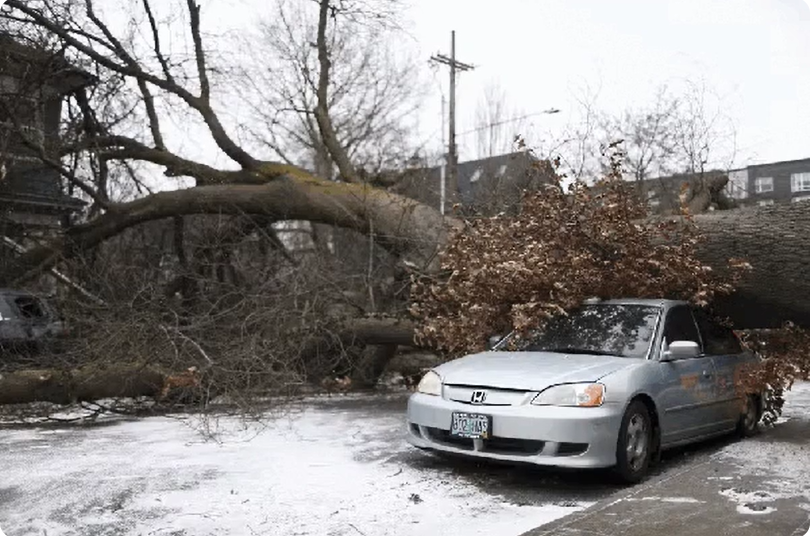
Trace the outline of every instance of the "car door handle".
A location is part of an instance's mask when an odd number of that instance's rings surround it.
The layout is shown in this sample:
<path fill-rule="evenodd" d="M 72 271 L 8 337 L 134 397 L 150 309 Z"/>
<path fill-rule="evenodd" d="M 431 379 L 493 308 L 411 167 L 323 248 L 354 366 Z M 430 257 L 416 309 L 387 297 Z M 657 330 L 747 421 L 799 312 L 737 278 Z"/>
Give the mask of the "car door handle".
<path fill-rule="evenodd" d="M 712 377 L 712 373 L 710 371 L 704 370 L 703 372 L 703 376 L 706 378 L 710 378 Z"/>

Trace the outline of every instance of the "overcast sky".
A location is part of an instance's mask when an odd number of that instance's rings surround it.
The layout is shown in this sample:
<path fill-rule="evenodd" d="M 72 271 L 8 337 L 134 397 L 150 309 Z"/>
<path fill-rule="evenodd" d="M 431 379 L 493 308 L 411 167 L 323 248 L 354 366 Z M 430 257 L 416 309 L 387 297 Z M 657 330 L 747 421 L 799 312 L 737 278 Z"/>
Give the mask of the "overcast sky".
<path fill-rule="evenodd" d="M 760 162 L 810 157 L 810 7 L 803 0 L 609 0 L 412 0 L 411 32 L 426 57 L 435 51 L 449 52 L 450 31 L 456 29 L 457 59 L 478 66 L 474 71 L 463 74 L 459 92 L 459 119 L 462 131 L 472 127 L 473 112 L 486 84 L 494 80 L 504 88 L 514 105 L 529 113 L 555 107 L 564 113 L 534 118 L 536 127 L 547 126 L 553 131 L 576 117 L 579 107 L 571 96 L 588 87 L 598 92 L 597 106 L 613 113 L 651 100 L 656 87 L 664 83 L 675 85 L 685 79 L 702 80 L 721 97 L 720 103 L 736 125 L 739 160 Z M 426 121 L 438 121 L 440 104 L 439 81 L 446 87 L 447 69 L 436 73 L 436 92 L 426 113 Z M 462 157 L 474 151 L 472 135 L 462 138 Z"/>
<path fill-rule="evenodd" d="M 409 3 L 402 22 L 408 36 L 400 41 L 422 58 L 431 90 L 420 114 L 419 143 L 427 141 L 435 153 L 441 151 L 441 97 L 448 94 L 448 68 L 428 65 L 430 56 L 437 52 L 449 54 L 450 30 L 456 30 L 458 60 L 476 65 L 476 70 L 462 74 L 458 91 L 458 132 L 473 129 L 475 109 L 487 85 L 495 82 L 505 91 L 510 107 L 528 114 L 558 107 L 560 114 L 535 116 L 525 128 L 533 128 L 546 142 L 561 137 L 566 126 L 578 121 L 583 108 L 575 101 L 589 91 L 598 109 L 614 114 L 651 102 L 657 88 L 666 83 L 676 89 L 686 80 L 702 82 L 719 97 L 719 105 L 734 123 L 736 132 L 736 165 L 810 157 L 810 7 L 805 0 L 497 0 L 403 0 Z M 203 18 L 209 28 L 243 30 L 254 26 L 259 18 L 273 13 L 268 0 L 203 0 Z M 463 135 L 459 140 L 461 160 L 475 158 L 475 135 Z M 204 160 L 211 161 L 211 153 L 190 134 L 187 138 Z M 211 163 L 224 165 L 224 154 Z"/>

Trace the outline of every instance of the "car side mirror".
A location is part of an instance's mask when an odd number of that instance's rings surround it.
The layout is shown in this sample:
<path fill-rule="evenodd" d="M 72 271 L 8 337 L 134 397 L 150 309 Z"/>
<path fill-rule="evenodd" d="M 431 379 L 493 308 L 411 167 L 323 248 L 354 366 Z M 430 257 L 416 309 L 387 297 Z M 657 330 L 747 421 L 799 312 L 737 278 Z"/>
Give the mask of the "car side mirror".
<path fill-rule="evenodd" d="M 673 341 L 668 348 L 663 354 L 661 360 L 665 362 L 678 360 L 695 358 L 700 355 L 700 347 L 695 341 Z"/>
<path fill-rule="evenodd" d="M 489 338 L 487 344 L 487 350 L 492 350 L 503 340 L 503 336 L 501 335 L 494 335 Z"/>

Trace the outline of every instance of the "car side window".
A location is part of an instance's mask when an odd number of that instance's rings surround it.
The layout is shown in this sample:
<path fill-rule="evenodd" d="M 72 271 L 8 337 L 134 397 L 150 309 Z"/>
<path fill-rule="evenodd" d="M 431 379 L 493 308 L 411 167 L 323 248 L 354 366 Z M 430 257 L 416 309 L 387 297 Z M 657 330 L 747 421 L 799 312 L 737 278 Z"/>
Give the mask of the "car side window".
<path fill-rule="evenodd" d="M 718 322 L 714 321 L 704 312 L 697 310 L 695 313 L 701 336 L 704 342 L 704 350 L 705 354 L 714 356 L 723 355 L 734 355 L 743 353 L 743 349 L 738 339 L 731 328 L 724 326 Z"/>
<path fill-rule="evenodd" d="M 668 312 L 665 324 L 664 333 L 664 337 L 667 347 L 674 341 L 691 341 L 700 345 L 701 341 L 699 333 L 692 314 L 687 306 L 675 306 Z"/>

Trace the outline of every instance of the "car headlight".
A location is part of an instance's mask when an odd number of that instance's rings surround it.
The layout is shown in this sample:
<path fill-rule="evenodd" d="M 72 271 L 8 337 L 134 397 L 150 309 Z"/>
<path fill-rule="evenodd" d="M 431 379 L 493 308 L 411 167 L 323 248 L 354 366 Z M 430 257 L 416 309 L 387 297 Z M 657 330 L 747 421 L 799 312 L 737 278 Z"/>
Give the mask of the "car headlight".
<path fill-rule="evenodd" d="M 417 390 L 420 393 L 431 395 L 440 396 L 441 394 L 442 383 L 440 375 L 434 371 L 428 371 L 421 380 L 418 385 Z"/>
<path fill-rule="evenodd" d="M 605 391 L 605 386 L 599 383 L 581 383 L 579 384 L 570 384 L 554 386 L 548 388 L 537 395 L 532 402 L 533 405 L 567 406 L 588 407 L 597 407 L 602 405 L 604 401 Z"/>

